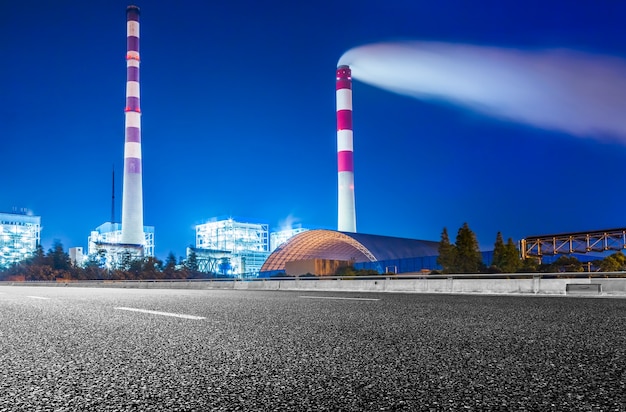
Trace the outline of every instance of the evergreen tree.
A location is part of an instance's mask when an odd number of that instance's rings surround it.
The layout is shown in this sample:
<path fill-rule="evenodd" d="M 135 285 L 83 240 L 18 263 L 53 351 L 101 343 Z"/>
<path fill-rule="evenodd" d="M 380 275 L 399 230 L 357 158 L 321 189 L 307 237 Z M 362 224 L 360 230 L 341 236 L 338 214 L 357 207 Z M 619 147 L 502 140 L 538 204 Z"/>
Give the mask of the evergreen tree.
<path fill-rule="evenodd" d="M 130 260 L 128 268 L 124 270 L 124 275 L 126 280 L 149 279 L 154 279 L 144 275 L 145 266 L 143 258 L 133 257 L 129 252 Z"/>
<path fill-rule="evenodd" d="M 148 256 L 143 259 L 141 270 L 138 278 L 145 279 L 163 279 L 163 263 L 157 257 Z"/>
<path fill-rule="evenodd" d="M 47 255 L 50 265 L 54 270 L 65 271 L 69 270 L 71 266 L 71 261 L 69 255 L 63 250 L 63 246 L 60 241 L 56 240 L 53 245 L 53 248 L 49 250 Z"/>
<path fill-rule="evenodd" d="M 517 247 L 512 238 L 508 238 L 507 243 L 504 248 L 504 257 L 501 268 L 503 272 L 508 273 L 515 273 L 521 268 L 522 264 L 520 257 L 520 253 Z"/>
<path fill-rule="evenodd" d="M 167 257 L 166 259 L 165 266 L 163 271 L 165 275 L 166 278 L 176 278 L 176 258 L 173 252 L 170 252 Z"/>
<path fill-rule="evenodd" d="M 187 269 L 193 272 L 198 271 L 198 265 L 197 256 L 196 252 L 192 249 L 191 249 L 187 258 L 185 262 L 185 265 Z"/>
<path fill-rule="evenodd" d="M 456 249 L 456 256 L 454 268 L 454 273 L 480 273 L 483 265 L 482 262 L 482 257 L 477 239 L 475 233 L 470 229 L 468 224 L 464 223 L 462 227 L 458 231 L 455 245 Z"/>
<path fill-rule="evenodd" d="M 518 270 L 519 271 L 525 273 L 534 273 L 539 271 L 539 265 L 540 267 L 539 259 L 536 257 L 528 257 L 520 261 L 520 266 Z"/>
<path fill-rule="evenodd" d="M 47 264 L 46 257 L 43 248 L 41 244 L 38 244 L 35 251 L 33 255 L 27 262 L 28 264 L 35 265 L 43 265 Z"/>
<path fill-rule="evenodd" d="M 439 244 L 437 262 L 442 268 L 443 273 L 451 273 L 453 272 L 456 259 L 456 251 L 455 246 L 451 244 L 448 235 L 447 228 L 444 227 L 441 235 L 441 239 Z"/>
<path fill-rule="evenodd" d="M 498 273 L 504 271 L 503 267 L 506 259 L 506 249 L 501 232 L 497 232 L 496 240 L 494 246 L 492 262 L 492 265 Z"/>

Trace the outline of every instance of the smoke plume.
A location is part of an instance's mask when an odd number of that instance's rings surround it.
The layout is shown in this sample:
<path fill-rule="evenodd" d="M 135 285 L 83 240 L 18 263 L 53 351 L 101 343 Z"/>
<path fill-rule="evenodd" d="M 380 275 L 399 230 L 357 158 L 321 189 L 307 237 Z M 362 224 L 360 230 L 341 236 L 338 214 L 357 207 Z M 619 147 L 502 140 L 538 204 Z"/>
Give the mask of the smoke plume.
<path fill-rule="evenodd" d="M 626 143 L 626 60 L 615 57 L 564 49 L 538 50 L 522 50 L 431 42 L 373 43 L 351 49 L 342 56 L 338 63 L 350 65 L 354 79 L 397 93 L 425 100 L 438 100 L 469 108 L 484 114 L 545 129 L 560 131 L 579 136 L 617 138 Z"/>

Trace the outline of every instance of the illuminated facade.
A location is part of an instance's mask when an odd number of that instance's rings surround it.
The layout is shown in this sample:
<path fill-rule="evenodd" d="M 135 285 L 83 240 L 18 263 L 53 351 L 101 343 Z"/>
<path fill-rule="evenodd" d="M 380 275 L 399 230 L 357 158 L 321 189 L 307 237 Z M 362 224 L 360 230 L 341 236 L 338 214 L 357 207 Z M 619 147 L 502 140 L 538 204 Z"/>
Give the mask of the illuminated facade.
<path fill-rule="evenodd" d="M 0 213 L 0 268 L 4 268 L 21 261 L 33 255 L 37 247 L 40 243 L 41 223 L 41 217 L 29 215 L 24 213 Z"/>
<path fill-rule="evenodd" d="M 154 226 L 143 226 L 145 243 L 143 245 L 127 244 L 121 243 L 122 237 L 121 223 L 116 223 L 106 222 L 98 227 L 92 232 L 88 239 L 88 255 L 90 259 L 98 260 L 103 267 L 112 268 L 119 264 L 124 258 L 129 257 L 133 259 L 145 257 L 154 257 Z"/>
<path fill-rule="evenodd" d="M 197 256 L 199 269 L 201 271 L 236 277 L 256 277 L 261 267 L 269 255 L 269 232 L 268 225 L 264 223 L 236 221 L 232 218 L 216 219 L 196 226 L 196 244 L 194 250 Z"/>
<path fill-rule="evenodd" d="M 297 234 L 309 230 L 300 226 L 293 228 L 285 229 L 270 233 L 270 251 L 272 252 L 279 246 L 283 244 L 291 238 Z"/>

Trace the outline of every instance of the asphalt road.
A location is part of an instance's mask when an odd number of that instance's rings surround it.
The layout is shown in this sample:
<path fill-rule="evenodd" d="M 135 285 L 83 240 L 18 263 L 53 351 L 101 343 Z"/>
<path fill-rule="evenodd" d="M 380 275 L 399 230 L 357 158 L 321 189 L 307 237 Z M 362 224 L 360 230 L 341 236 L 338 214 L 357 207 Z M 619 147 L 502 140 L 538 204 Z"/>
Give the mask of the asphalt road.
<path fill-rule="evenodd" d="M 93 411 L 320 410 L 547 411 L 551 410 L 626 411 L 626 299 L 396 294 L 379 294 L 196 290 L 166 290 L 17 287 L 0 287 L 0 411 Z"/>

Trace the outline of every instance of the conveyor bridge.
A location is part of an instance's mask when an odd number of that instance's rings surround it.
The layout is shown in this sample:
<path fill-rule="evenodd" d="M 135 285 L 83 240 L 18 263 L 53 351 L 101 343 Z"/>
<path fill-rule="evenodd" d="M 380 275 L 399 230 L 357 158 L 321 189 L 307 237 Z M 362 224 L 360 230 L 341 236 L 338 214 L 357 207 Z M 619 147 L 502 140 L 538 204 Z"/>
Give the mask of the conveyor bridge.
<path fill-rule="evenodd" d="M 618 228 L 616 229 L 580 232 L 565 233 L 550 235 L 532 236 L 521 240 L 520 249 L 522 254 L 522 258 L 535 257 L 540 257 L 549 255 L 596 252 L 615 251 L 620 251 L 626 248 L 626 228 Z"/>

